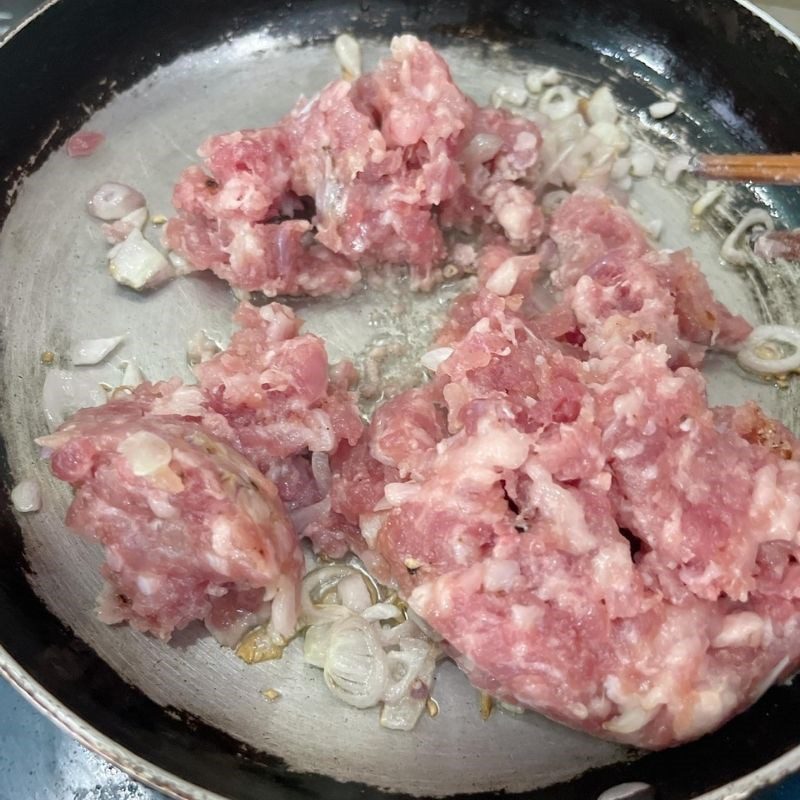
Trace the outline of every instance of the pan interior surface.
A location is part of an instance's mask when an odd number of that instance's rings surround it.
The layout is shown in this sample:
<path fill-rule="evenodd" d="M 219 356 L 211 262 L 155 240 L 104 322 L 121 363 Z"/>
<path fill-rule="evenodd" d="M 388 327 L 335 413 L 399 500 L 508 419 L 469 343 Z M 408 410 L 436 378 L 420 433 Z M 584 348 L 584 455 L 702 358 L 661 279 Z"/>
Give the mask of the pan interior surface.
<path fill-rule="evenodd" d="M 452 663 L 440 669 L 434 694 L 441 708 L 437 718 L 423 718 L 412 734 L 400 734 L 379 728 L 375 710 L 363 712 L 340 705 L 326 690 L 320 672 L 302 664 L 302 643 L 295 642 L 280 661 L 249 667 L 196 628 L 185 630 L 169 646 L 125 628 L 98 623 L 92 610 L 100 586 L 98 549 L 65 532 L 63 521 L 71 492 L 51 477 L 32 440 L 47 431 L 41 389 L 48 368 L 69 368 L 68 349 L 77 340 L 123 334 L 126 340 L 104 366 L 79 368 L 99 381 L 119 383 L 120 363 L 133 358 L 148 378 L 191 377 L 185 359 L 186 342 L 200 329 L 223 343 L 230 334 L 235 298 L 226 285 L 207 275 L 182 278 L 143 296 L 117 286 L 106 271 L 105 245 L 98 225 L 85 214 L 85 198 L 107 179 L 134 185 L 146 196 L 151 215 L 171 214 L 170 190 L 181 169 L 196 161 L 195 147 L 210 133 L 272 124 L 303 94 L 309 96 L 338 75 L 330 41 L 309 41 L 295 21 L 290 25 L 263 25 L 182 55 L 113 97 L 84 121 L 84 128 L 103 131 L 108 141 L 89 159 L 70 159 L 58 148 L 22 183 L 0 234 L 0 276 L 11 289 L 0 297 L 2 378 L 0 429 L 7 454 L 9 482 L 35 476 L 45 491 L 42 511 L 19 519 L 29 581 L 39 599 L 90 651 L 75 643 L 73 668 L 55 643 L 50 659 L 56 685 L 80 692 L 80 664 L 93 653 L 152 703 L 141 719 L 132 717 L 127 747 L 182 777 L 230 797 L 255 797 L 269 779 L 281 783 L 274 796 L 357 797 L 360 784 L 418 797 L 507 790 L 545 797 L 585 797 L 624 778 L 659 779 L 720 749 L 747 752 L 769 726 L 765 708 L 781 721 L 799 704 L 793 689 L 781 688 L 725 731 L 673 753 L 637 758 L 624 748 L 576 733 L 534 714 L 496 713 L 482 722 L 476 693 Z M 665 155 L 698 146 L 735 147 L 740 133 L 752 129 L 720 120 L 721 108 L 701 101 L 688 86 L 664 81 L 666 53 L 655 46 L 634 52 L 619 42 L 582 50 L 567 42 L 493 44 L 480 37 L 454 37 L 434 25 L 428 36 L 442 51 L 461 87 L 482 104 L 500 83 L 521 82 L 531 66 L 555 65 L 579 87 L 609 81 L 630 116 L 631 133 Z M 719 298 L 753 321 L 796 322 L 798 279 L 789 268 L 777 267 L 768 274 L 735 270 L 719 260 L 720 239 L 735 217 L 754 203 L 767 204 L 788 227 L 800 223 L 793 197 L 785 191 L 734 189 L 706 220 L 692 220 L 687 206 L 704 188 L 690 181 L 677 190 L 656 177 L 638 182 L 633 194 L 645 217 L 663 219 L 662 247 L 692 246 Z M 294 301 L 309 330 L 326 337 L 332 358 L 360 357 L 378 337 L 410 338 L 420 351 L 455 286 L 411 301 L 412 315 L 387 318 L 388 291 L 366 290 L 345 301 Z M 798 431 L 797 388 L 781 389 L 745 376 L 728 357 L 713 357 L 707 371 L 712 402 L 738 403 L 751 398 Z M 226 734 L 219 763 L 230 779 L 192 764 L 191 726 L 212 750 L 217 746 L 208 727 Z M 678 797 L 715 787 L 740 773 L 732 763 L 725 778 L 680 775 L 662 796 Z M 683 98 L 678 120 L 654 124 L 642 110 L 670 90 Z M 363 48 L 368 68 L 385 52 L 389 36 L 402 26 L 364 32 Z M 168 707 L 178 733 L 140 740 L 149 715 L 167 714 L 158 707 Z M 777 757 L 797 742 L 797 736 L 781 733 L 769 753 Z M 319 33 L 330 23 L 309 4 L 307 26 Z M 329 776 L 345 784 L 303 784 L 303 772 Z M 591 770 L 584 783 L 547 790 Z M 260 692 L 277 688 L 281 700 L 268 704 Z M 88 720 L 105 732 L 114 726 L 99 717 Z M 0 609 L 10 614 L 9 579 Z M 53 367 L 41 363 L 45 350 L 57 354 Z M 42 660 L 37 678 L 46 684 L 47 668 Z M 149 225 L 148 236 L 157 242 L 158 230 Z M 340 19 L 336 29 L 358 24 Z M 181 723 L 184 714 L 199 722 Z"/>

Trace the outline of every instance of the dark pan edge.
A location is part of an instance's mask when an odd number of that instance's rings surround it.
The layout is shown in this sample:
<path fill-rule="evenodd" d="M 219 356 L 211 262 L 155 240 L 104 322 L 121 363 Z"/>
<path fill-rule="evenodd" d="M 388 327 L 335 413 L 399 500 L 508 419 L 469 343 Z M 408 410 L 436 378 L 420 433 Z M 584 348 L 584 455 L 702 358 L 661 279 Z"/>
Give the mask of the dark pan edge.
<path fill-rule="evenodd" d="M 227 800 L 222 796 L 190 783 L 155 765 L 118 744 L 85 722 L 35 680 L 0 645 L 0 674 L 33 706 L 56 725 L 87 748 L 110 762 L 133 778 L 177 800 Z"/>
<path fill-rule="evenodd" d="M 6 678 L 34 705 L 44 714 L 90 749 L 109 760 L 134 777 L 173 797 L 194 800 L 224 800 L 223 796 L 204 789 L 180 778 L 115 743 L 112 739 L 81 720 L 77 713 L 58 700 L 26 672 L 6 650 L 0 647 L 0 674 Z M 724 800 L 731 797 L 745 797 L 760 787 L 779 780 L 800 767 L 800 746 L 749 774 L 723 787 L 702 795 L 698 800 Z M 734 0 L 737 4 L 772 27 L 774 31 L 800 49 L 800 39 L 747 0 Z M 60 0 L 48 0 L 10 32 L 9 38 L 24 27 Z M 48 142 L 41 146 L 46 150 Z"/>

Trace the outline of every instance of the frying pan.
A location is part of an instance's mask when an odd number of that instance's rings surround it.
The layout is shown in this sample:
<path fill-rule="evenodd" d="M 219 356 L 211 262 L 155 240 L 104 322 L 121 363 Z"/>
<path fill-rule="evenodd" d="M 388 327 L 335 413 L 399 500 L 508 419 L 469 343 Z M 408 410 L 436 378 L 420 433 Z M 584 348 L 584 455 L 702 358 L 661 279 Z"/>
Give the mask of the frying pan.
<path fill-rule="evenodd" d="M 362 38 L 370 61 L 396 32 L 413 31 L 443 48 L 458 81 L 482 103 L 505 75 L 522 75 L 531 64 L 552 64 L 586 87 L 607 80 L 632 114 L 669 92 L 678 92 L 681 112 L 667 123 L 653 123 L 639 110 L 640 135 L 662 149 L 797 151 L 800 104 L 800 41 L 745 2 L 688 0 L 511 0 L 388 0 L 281 2 L 262 0 L 50 0 L 0 45 L 0 286 L 0 473 L 7 486 L 31 474 L 43 482 L 43 511 L 23 518 L 13 514 L 5 492 L 0 498 L 0 671 L 57 723 L 139 779 L 177 797 L 295 800 L 467 795 L 483 799 L 508 790 L 531 800 L 586 800 L 622 783 L 642 782 L 650 788 L 619 789 L 616 797 L 740 798 L 800 767 L 800 685 L 774 687 L 751 709 L 700 742 L 648 755 L 571 732 L 537 716 L 496 713 L 485 723 L 478 718 L 475 693 L 452 665 L 445 665 L 435 690 L 442 712 L 409 735 L 384 731 L 373 715 L 338 706 L 296 652 L 270 665 L 247 666 L 192 628 L 168 645 L 96 622 L 91 610 L 98 587 L 98 553 L 62 529 L 69 491 L 52 481 L 30 442 L 46 430 L 41 405 L 42 351 L 63 354 L 75 338 L 126 332 L 122 355 L 137 358 L 151 379 L 179 372 L 182 344 L 200 327 L 224 337 L 235 300 L 221 282 L 207 276 L 180 280 L 146 298 L 116 287 L 104 272 L 101 236 L 82 210 L 87 192 L 103 180 L 122 180 L 143 189 L 153 213 L 169 213 L 169 187 L 206 133 L 271 123 L 287 110 L 300 92 L 313 92 L 336 74 L 329 39 L 345 29 Z M 716 216 L 689 231 L 684 200 L 652 180 L 636 188 L 642 207 L 665 220 L 664 246 L 692 244 L 719 297 L 754 320 L 794 322 L 798 282 L 790 268 L 733 272 L 717 259 L 720 234 L 736 212 L 758 201 L 792 227 L 800 222 L 800 197 L 790 190 L 742 187 Z M 325 335 L 335 356 L 360 348 L 383 299 L 369 292 L 348 303 L 325 301 L 298 305 L 312 328 Z M 753 397 L 797 429 L 797 393 L 748 380 L 721 358 L 709 365 L 712 400 L 734 402 Z M 67 136 L 84 126 L 104 130 L 109 140 L 90 160 L 69 160 L 62 151 Z M 406 336 L 436 302 L 421 298 Z M 282 700 L 268 705 L 258 692 L 271 686 L 281 689 Z"/>

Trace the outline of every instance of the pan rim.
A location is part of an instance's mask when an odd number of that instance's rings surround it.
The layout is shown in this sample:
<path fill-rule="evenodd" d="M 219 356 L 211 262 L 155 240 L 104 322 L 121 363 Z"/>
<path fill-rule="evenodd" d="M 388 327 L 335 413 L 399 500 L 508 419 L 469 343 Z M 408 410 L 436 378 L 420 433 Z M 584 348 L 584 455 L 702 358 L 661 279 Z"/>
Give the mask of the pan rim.
<path fill-rule="evenodd" d="M 151 787 L 176 800 L 230 800 L 223 796 L 188 781 L 149 761 L 121 745 L 85 721 L 35 679 L 0 644 L 0 674 L 30 703 L 48 719 L 91 751 L 105 759 L 134 779 Z"/>
<path fill-rule="evenodd" d="M 133 779 L 177 800 L 231 800 L 225 796 L 204 788 L 161 767 L 125 747 L 84 720 L 24 669 L 0 642 L 0 676 L 7 681 L 35 708 L 58 727 L 92 752 L 105 759 Z M 800 744 L 772 761 L 733 781 L 696 797 L 695 800 L 743 800 L 757 790 L 773 784 L 800 770 Z M 767 25 L 800 52 L 800 33 L 795 33 L 751 0 L 730 0 L 731 4 L 738 6 Z M 63 0 L 46 0 L 25 16 L 0 38 L 0 47 L 5 46 L 24 30 Z"/>

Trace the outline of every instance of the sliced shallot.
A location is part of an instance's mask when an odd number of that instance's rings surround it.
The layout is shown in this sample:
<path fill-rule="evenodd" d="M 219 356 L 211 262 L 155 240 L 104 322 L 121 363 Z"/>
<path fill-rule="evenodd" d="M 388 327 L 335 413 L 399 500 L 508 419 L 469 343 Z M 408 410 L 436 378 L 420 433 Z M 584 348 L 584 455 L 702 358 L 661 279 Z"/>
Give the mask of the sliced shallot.
<path fill-rule="evenodd" d="M 762 375 L 782 375 L 800 370 L 800 329 L 794 327 L 781 325 L 762 325 L 754 329 L 737 354 L 737 358 L 741 366 L 750 371 Z"/>
<path fill-rule="evenodd" d="M 376 705 L 381 699 L 385 691 L 388 677 L 387 657 L 377 637 L 375 627 L 378 623 L 370 623 L 359 617 L 353 616 L 339 621 L 332 626 L 323 671 L 326 684 L 331 692 L 339 699 L 356 708 L 366 708 Z"/>
<path fill-rule="evenodd" d="M 508 85 L 504 84 L 497 87 L 492 96 L 493 106 L 498 107 L 504 103 L 514 106 L 521 107 L 527 102 L 528 96 L 526 89 L 521 86 Z"/>
<path fill-rule="evenodd" d="M 667 162 L 664 169 L 664 174 L 665 180 L 669 183 L 676 183 L 682 174 L 688 170 L 691 160 L 691 156 L 686 154 L 680 154 L 670 158 Z"/>
<path fill-rule="evenodd" d="M 539 110 L 552 120 L 556 121 L 564 119 L 574 112 L 575 112 L 578 106 L 578 98 L 569 87 L 558 85 L 560 86 L 553 86 L 543 93 L 539 103 Z"/>
<path fill-rule="evenodd" d="M 66 418 L 80 408 L 97 406 L 105 403 L 107 399 L 106 393 L 99 384 L 96 377 L 82 373 L 81 371 L 73 372 L 55 368 L 47 370 L 42 393 L 42 406 L 50 431 L 54 430 L 63 423 Z"/>
<path fill-rule="evenodd" d="M 757 226 L 764 227 L 769 230 L 774 230 L 774 222 L 768 212 L 762 209 L 754 208 L 747 212 L 725 240 L 720 251 L 721 258 L 734 265 L 742 267 L 747 266 L 751 259 L 751 252 L 742 246 L 742 241 L 749 230 Z"/>
<path fill-rule="evenodd" d="M 135 211 L 144 207 L 146 203 L 144 196 L 134 188 L 124 184 L 113 182 L 107 182 L 98 187 L 87 203 L 88 210 L 91 215 L 103 221 L 112 221 L 119 220 Z"/>

